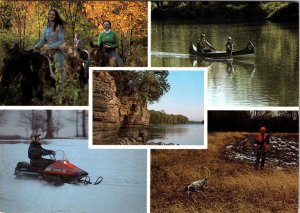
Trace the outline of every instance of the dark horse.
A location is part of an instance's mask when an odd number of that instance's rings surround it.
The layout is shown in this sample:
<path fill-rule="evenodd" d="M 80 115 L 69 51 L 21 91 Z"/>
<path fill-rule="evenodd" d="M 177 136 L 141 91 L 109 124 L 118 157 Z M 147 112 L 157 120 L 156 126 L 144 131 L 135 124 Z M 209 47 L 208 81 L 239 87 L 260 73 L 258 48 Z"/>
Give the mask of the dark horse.
<path fill-rule="evenodd" d="M 92 48 L 90 52 L 89 66 L 97 66 L 104 67 L 108 66 L 111 67 L 115 67 L 117 66 L 115 58 L 114 58 L 110 55 L 109 51 L 104 48 L 103 43 L 100 46 L 96 45 L 91 41 L 90 43 L 90 47 Z"/>
<path fill-rule="evenodd" d="M 2 104 L 17 105 L 30 105 L 35 102 L 44 102 L 44 91 L 48 88 L 55 87 L 55 81 L 51 74 L 51 70 L 48 57 L 36 52 L 31 51 L 33 50 L 27 51 L 21 48 L 17 44 L 14 47 L 6 51 L 6 56 L 3 60 L 4 63 L 1 74 L 1 80 L 0 84 L 1 86 L 0 101 Z M 11 101 L 12 99 L 16 99 L 17 96 L 17 100 Z"/>
<path fill-rule="evenodd" d="M 21 48 L 16 44 L 12 49 L 7 48 L 6 57 L 3 59 L 4 65 L 1 73 L 0 104 L 11 105 L 33 105 L 31 104 L 39 105 L 47 103 L 52 100 L 47 101 L 44 95 L 46 91 L 56 87 L 56 83 L 52 69 L 54 63 L 49 56 L 35 52 L 32 50 L 27 51 Z M 88 77 L 84 70 L 81 59 L 70 54 L 65 54 L 65 64 L 64 66 L 68 76 L 78 79 L 79 86 L 82 88 L 88 83 Z"/>

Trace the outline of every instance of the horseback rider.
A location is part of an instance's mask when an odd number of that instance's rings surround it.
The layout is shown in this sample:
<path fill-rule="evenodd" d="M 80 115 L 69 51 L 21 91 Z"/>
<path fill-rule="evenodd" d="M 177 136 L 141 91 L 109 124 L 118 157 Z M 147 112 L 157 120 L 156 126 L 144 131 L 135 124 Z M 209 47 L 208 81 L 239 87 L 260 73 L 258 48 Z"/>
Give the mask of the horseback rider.
<path fill-rule="evenodd" d="M 30 138 L 31 140 L 30 147 L 29 145 L 28 152 L 28 157 L 30 160 L 31 165 L 35 166 L 40 167 L 43 169 L 47 167 L 50 164 L 54 162 L 54 160 L 41 158 L 43 157 L 41 156 L 48 155 L 55 155 L 55 151 L 43 149 L 40 142 L 40 138 L 41 134 L 37 133 L 36 134 L 32 134 Z"/>
<path fill-rule="evenodd" d="M 75 33 L 74 40 L 74 49 L 77 50 L 78 49 L 83 50 L 83 45 L 84 47 L 83 43 L 82 39 L 81 39 L 79 34 L 77 33 Z"/>
<path fill-rule="evenodd" d="M 201 36 L 197 43 L 197 51 L 200 52 L 204 53 L 211 52 L 213 52 L 211 51 L 216 49 L 212 47 L 212 45 L 204 38 L 206 37 L 205 34 L 201 34 Z"/>
<path fill-rule="evenodd" d="M 64 26 L 67 22 L 63 21 L 59 14 L 55 9 L 51 9 L 48 14 L 48 23 L 45 28 L 44 33 L 39 42 L 35 45 L 35 49 L 39 49 L 43 47 L 46 43 L 47 44 L 46 48 L 50 50 L 50 54 L 54 56 L 56 69 L 61 72 L 61 86 L 65 85 L 64 84 L 65 75 L 66 75 L 64 68 L 64 60 L 65 60 L 63 51 L 60 48 L 61 44 L 62 46 L 64 42 Z"/>
<path fill-rule="evenodd" d="M 111 22 L 107 20 L 105 20 L 104 22 L 103 20 L 103 25 L 104 31 L 98 35 L 98 46 L 100 46 L 102 44 L 107 52 L 109 53 L 111 57 L 115 58 L 116 64 L 118 67 L 123 66 L 123 62 L 121 58 L 117 52 L 116 53 L 116 48 L 119 48 L 119 39 L 116 33 L 117 32 L 112 31 L 111 28 Z"/>
<path fill-rule="evenodd" d="M 264 167 L 266 154 L 269 149 L 270 139 L 270 134 L 268 134 L 266 133 L 266 129 L 265 127 L 261 127 L 260 129 L 260 133 L 255 139 L 257 155 L 256 159 L 255 168 L 258 169 L 260 162 L 260 158 L 261 160 L 261 169 L 265 168 Z"/>

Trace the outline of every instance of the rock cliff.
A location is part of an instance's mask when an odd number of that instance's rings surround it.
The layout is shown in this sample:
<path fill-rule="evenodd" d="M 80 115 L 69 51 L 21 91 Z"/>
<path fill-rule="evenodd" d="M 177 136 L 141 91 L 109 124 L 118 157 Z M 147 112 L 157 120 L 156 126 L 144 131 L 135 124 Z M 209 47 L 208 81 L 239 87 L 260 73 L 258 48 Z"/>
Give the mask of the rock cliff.
<path fill-rule="evenodd" d="M 108 71 L 98 71 L 93 73 L 93 83 L 93 144 L 117 144 L 119 130 L 121 127 L 125 128 L 139 126 L 145 126 L 149 124 L 150 116 L 149 112 L 147 108 L 147 103 L 140 100 L 137 95 L 117 97 L 116 94 L 116 83 L 114 79 Z"/>

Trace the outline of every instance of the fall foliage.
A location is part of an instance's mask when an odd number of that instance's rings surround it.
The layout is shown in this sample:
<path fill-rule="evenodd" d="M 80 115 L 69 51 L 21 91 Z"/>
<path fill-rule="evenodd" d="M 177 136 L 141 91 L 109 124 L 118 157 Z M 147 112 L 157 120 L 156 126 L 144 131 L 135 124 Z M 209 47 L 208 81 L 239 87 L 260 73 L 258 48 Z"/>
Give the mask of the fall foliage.
<path fill-rule="evenodd" d="M 120 38 L 121 43 L 119 52 L 128 58 L 132 58 L 131 51 L 133 43 L 138 44 L 146 48 L 148 15 L 147 8 L 147 2 L 117 1 L 64 1 L 6 1 L 0 1 L 0 50 L 6 44 L 12 44 L 17 43 L 26 49 L 32 48 L 43 34 L 44 27 L 47 23 L 47 15 L 50 9 L 54 8 L 58 11 L 63 20 L 67 21 L 67 27 L 65 33 L 65 40 L 67 45 L 73 46 L 73 41 L 75 32 L 80 34 L 87 50 L 89 48 L 88 43 L 91 41 L 96 41 L 99 33 L 103 31 L 102 24 L 103 20 L 110 20 L 112 24 L 112 30 L 116 31 Z M 5 55 L 0 54 L 1 62 Z"/>

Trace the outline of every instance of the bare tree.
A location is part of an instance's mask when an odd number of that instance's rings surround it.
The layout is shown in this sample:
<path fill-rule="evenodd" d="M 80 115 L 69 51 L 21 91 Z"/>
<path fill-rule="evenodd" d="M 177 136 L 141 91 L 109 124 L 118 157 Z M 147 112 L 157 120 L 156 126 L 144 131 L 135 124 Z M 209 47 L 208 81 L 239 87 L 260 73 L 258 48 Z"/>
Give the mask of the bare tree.
<path fill-rule="evenodd" d="M 57 136 L 58 138 L 59 132 L 64 126 L 64 124 L 60 121 L 60 117 L 58 117 L 55 122 L 55 126 L 54 124 L 53 130 L 56 134 L 56 138 Z"/>
<path fill-rule="evenodd" d="M 86 119 L 88 115 L 86 110 L 83 110 L 82 113 L 82 137 L 87 137 L 87 133 L 86 129 L 87 119 Z"/>
<path fill-rule="evenodd" d="M 71 118 L 67 118 L 65 119 L 75 124 L 76 132 L 76 137 L 79 137 L 79 115 L 80 113 L 78 110 L 74 111 L 75 115 L 75 117 L 73 113 Z"/>
<path fill-rule="evenodd" d="M 53 127 L 54 129 L 53 124 L 52 111 L 50 110 L 46 110 L 47 117 L 46 119 L 47 123 L 47 127 L 46 134 L 45 138 L 53 138 Z"/>
<path fill-rule="evenodd" d="M 8 111 L 2 110 L 0 110 L 0 127 L 4 122 L 5 124 L 6 119 L 5 121 L 6 113 Z"/>
<path fill-rule="evenodd" d="M 46 117 L 44 111 L 39 110 L 35 110 L 27 111 L 29 110 L 25 110 L 23 111 L 19 111 L 19 123 L 18 125 L 24 128 L 26 132 L 26 136 L 28 137 L 30 132 L 27 131 L 36 132 L 40 132 L 42 133 L 46 131 L 47 130 Z"/>

